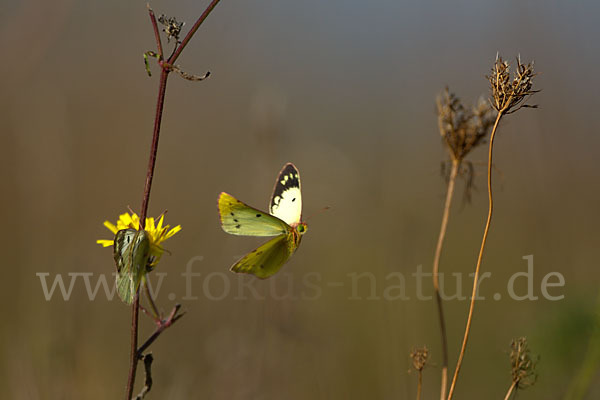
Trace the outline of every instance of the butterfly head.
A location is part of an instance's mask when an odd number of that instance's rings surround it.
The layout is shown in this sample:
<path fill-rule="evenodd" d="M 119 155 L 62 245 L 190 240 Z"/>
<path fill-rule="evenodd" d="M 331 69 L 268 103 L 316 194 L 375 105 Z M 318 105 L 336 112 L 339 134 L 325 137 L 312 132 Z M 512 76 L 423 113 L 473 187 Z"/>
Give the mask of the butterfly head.
<path fill-rule="evenodd" d="M 297 232 L 301 235 L 303 235 L 307 230 L 307 224 L 303 222 L 300 222 L 295 228 Z"/>

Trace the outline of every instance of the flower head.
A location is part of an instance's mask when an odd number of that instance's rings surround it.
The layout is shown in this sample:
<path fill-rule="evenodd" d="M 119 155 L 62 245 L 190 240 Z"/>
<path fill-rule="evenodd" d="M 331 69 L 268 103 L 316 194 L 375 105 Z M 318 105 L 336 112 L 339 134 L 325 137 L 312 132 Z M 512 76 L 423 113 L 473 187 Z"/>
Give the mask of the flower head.
<path fill-rule="evenodd" d="M 459 98 L 446 87 L 444 91 L 438 96 L 436 100 L 438 112 L 438 122 L 440 133 L 449 152 L 453 160 L 461 162 L 473 148 L 484 142 L 485 138 L 489 133 L 494 122 L 495 116 L 492 109 L 485 100 L 479 99 L 478 103 L 470 108 L 465 107 Z"/>
<path fill-rule="evenodd" d="M 169 230 L 170 225 L 163 225 L 164 219 L 164 214 L 159 217 L 157 224 L 152 216 L 146 219 L 144 230 L 147 232 L 150 243 L 150 258 L 149 265 L 154 266 L 158 263 L 165 250 L 161 245 L 161 243 L 173 236 L 182 229 L 180 224 Z M 123 229 L 133 228 L 139 231 L 140 225 L 140 221 L 138 215 L 134 213 L 125 213 L 120 215 L 115 225 L 109 221 L 104 221 L 104 226 L 116 235 L 117 232 Z M 104 247 L 114 246 L 114 240 L 101 239 L 96 242 Z"/>
<path fill-rule="evenodd" d="M 166 34 L 169 42 L 173 37 L 179 43 L 179 37 L 182 28 L 185 24 L 185 22 L 181 22 L 177 21 L 175 17 L 169 17 L 162 15 L 158 18 L 158 22 L 162 24 L 165 28 L 163 30 Z"/>
<path fill-rule="evenodd" d="M 527 340 L 525 337 L 515 338 L 511 343 L 511 351 L 509 356 L 511 365 L 512 379 L 516 384 L 518 388 L 523 388 L 531 386 L 535 383 L 537 376 L 535 369 L 537 364 L 538 358 L 534 356 L 532 357 L 529 350 Z"/>
<path fill-rule="evenodd" d="M 413 349 L 413 350 L 410 354 L 413 364 L 413 368 L 417 371 L 422 371 L 425 367 L 427 363 L 429 355 L 429 351 L 426 346 L 421 347 Z"/>
<path fill-rule="evenodd" d="M 520 57 L 517 58 L 517 67 L 512 80 L 510 78 L 510 64 L 498 55 L 492 69 L 492 73 L 487 77 L 491 86 L 491 104 L 498 112 L 508 114 L 516 111 L 524 107 L 536 108 L 538 106 L 525 104 L 525 101 L 532 95 L 538 92 L 538 90 L 533 90 L 533 79 L 535 76 L 533 63 L 525 64 L 521 63 Z"/>

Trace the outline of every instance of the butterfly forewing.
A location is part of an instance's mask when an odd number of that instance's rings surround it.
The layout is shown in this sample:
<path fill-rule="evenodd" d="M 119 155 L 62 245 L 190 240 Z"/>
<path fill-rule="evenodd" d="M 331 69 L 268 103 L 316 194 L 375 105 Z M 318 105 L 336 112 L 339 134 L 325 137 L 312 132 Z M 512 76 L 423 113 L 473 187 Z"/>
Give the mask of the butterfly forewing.
<path fill-rule="evenodd" d="M 117 273 L 116 282 L 118 294 L 122 301 L 128 304 L 132 304 L 134 296 L 137 291 L 142 277 L 146 270 L 150 248 L 150 243 L 147 234 L 144 230 L 137 230 L 131 228 L 118 231 L 115 237 L 114 244 L 114 257 L 117 267 Z"/>
<path fill-rule="evenodd" d="M 297 168 L 291 163 L 287 163 L 280 172 L 276 181 L 269 205 L 269 212 L 273 215 L 284 221 L 289 225 L 293 225 L 297 224 L 301 221 L 302 203 L 300 177 Z"/>
<path fill-rule="evenodd" d="M 306 231 L 306 224 L 301 223 L 301 209 L 302 205 L 299 172 L 293 164 L 287 163 L 279 174 L 269 204 L 270 215 L 245 204 L 226 193 L 221 193 L 218 202 L 220 217 L 223 230 L 230 234 L 252 236 L 278 236 L 265 243 L 236 262 L 230 269 L 235 272 L 252 274 L 261 279 L 267 278 L 277 273 L 299 246 L 302 236 Z"/>
<path fill-rule="evenodd" d="M 278 271 L 294 252 L 298 246 L 294 242 L 291 234 L 289 235 L 281 235 L 270 240 L 245 256 L 234 264 L 230 269 L 235 272 L 252 274 L 259 278 L 264 279 L 273 275 Z"/>
<path fill-rule="evenodd" d="M 287 232 L 291 229 L 285 222 L 280 219 L 249 206 L 238 200 L 229 194 L 222 192 L 219 197 L 218 204 L 222 227 L 225 232 L 236 235 L 253 236 L 274 236 L 283 234 Z"/>

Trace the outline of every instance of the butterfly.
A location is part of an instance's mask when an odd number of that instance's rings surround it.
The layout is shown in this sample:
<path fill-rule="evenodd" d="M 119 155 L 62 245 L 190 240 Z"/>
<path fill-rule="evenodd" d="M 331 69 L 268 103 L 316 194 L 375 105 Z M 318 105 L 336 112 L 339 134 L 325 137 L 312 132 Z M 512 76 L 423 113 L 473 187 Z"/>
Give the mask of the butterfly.
<path fill-rule="evenodd" d="M 150 253 L 150 242 L 146 232 L 143 230 L 138 230 L 131 228 L 120 230 L 116 233 L 114 243 L 114 257 L 117 267 L 117 274 L 116 278 L 117 292 L 122 301 L 127 304 L 131 304 L 138 289 L 142 278 L 146 272 Z"/>
<path fill-rule="evenodd" d="M 285 263 L 297 249 L 300 244 L 302 237 L 307 230 L 307 224 L 301 221 L 302 204 L 300 178 L 298 170 L 292 163 L 287 163 L 280 172 L 277 178 L 269 204 L 269 214 L 249 206 L 223 191 L 219 196 L 218 205 L 222 229 L 229 234 L 247 236 L 276 236 L 237 261 L 230 269 L 235 272 L 252 274 L 259 278 L 264 279 L 274 275 Z"/>

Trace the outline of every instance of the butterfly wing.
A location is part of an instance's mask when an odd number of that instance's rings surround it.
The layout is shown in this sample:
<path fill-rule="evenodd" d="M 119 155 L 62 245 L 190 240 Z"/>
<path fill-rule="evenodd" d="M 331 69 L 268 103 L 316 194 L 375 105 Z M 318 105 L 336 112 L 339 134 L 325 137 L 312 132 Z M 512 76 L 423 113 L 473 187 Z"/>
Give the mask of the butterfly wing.
<path fill-rule="evenodd" d="M 231 234 L 249 236 L 271 236 L 280 235 L 288 232 L 290 228 L 285 222 L 278 218 L 263 212 L 247 205 L 227 193 L 222 192 L 219 197 L 218 202 L 221 224 L 224 231 Z"/>
<path fill-rule="evenodd" d="M 280 172 L 276 181 L 269 205 L 269 210 L 270 214 L 284 221 L 291 226 L 301 221 L 302 203 L 300 178 L 298 169 L 291 163 L 287 163 Z"/>
<path fill-rule="evenodd" d="M 280 270 L 280 269 L 295 251 L 300 243 L 294 241 L 294 236 L 291 232 L 287 234 L 281 235 L 270 240 L 248 254 L 235 263 L 231 268 L 232 271 L 239 273 L 246 273 L 254 275 L 260 279 L 264 279 L 270 277 Z"/>
<path fill-rule="evenodd" d="M 118 296 L 127 304 L 131 304 L 139 286 L 142 276 L 145 272 L 150 250 L 150 243 L 147 234 L 144 230 L 137 230 L 131 228 L 118 231 L 115 237 L 114 244 L 114 257 L 117 267 L 117 274 L 116 281 Z"/>

